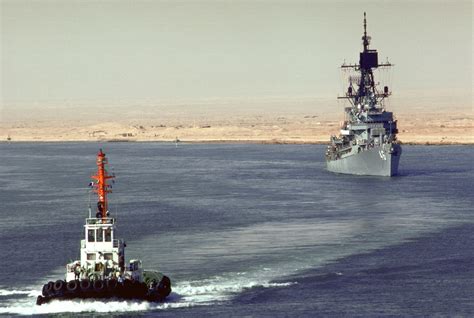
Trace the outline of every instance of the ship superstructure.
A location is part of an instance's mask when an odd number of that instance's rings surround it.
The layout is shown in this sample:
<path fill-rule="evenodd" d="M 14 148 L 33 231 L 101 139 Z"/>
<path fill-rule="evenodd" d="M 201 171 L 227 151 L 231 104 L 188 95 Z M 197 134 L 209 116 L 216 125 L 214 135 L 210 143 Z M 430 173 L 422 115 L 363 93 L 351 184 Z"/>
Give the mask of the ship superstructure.
<path fill-rule="evenodd" d="M 105 167 L 108 162 L 106 157 L 102 150 L 97 155 L 97 173 L 91 177 L 93 181 L 90 184 L 98 198 L 97 205 L 97 211 L 95 217 L 91 217 L 91 209 L 89 209 L 89 218 L 87 218 L 84 227 L 84 238 L 81 243 L 80 261 L 76 261 L 67 265 L 66 282 L 72 281 L 78 279 L 88 279 L 92 280 L 117 277 L 124 273 L 124 275 L 132 275 L 137 276 L 137 273 L 127 273 L 125 266 L 125 244 L 123 240 L 115 238 L 115 219 L 110 217 L 107 195 L 112 192 L 111 187 L 107 181 L 115 177 L 108 174 Z"/>
<path fill-rule="evenodd" d="M 364 33 L 362 37 L 363 50 L 360 54 L 358 64 L 342 64 L 341 69 L 351 69 L 355 75 L 349 76 L 349 86 L 344 96 L 338 98 L 349 100 L 350 106 L 345 107 L 345 119 L 342 124 L 339 137 L 331 136 L 330 143 L 326 152 L 327 169 L 332 172 L 349 174 L 366 175 L 392 176 L 397 174 L 400 156 L 402 151 L 397 138 L 397 122 L 393 117 L 393 113 L 385 110 L 384 100 L 391 95 L 388 85 L 381 89 L 374 81 L 374 70 L 378 68 L 388 68 L 393 65 L 388 62 L 379 64 L 377 50 L 369 48 L 371 38 L 367 34 L 366 15 L 364 11 Z"/>
<path fill-rule="evenodd" d="M 152 301 L 162 301 L 171 293 L 171 283 L 168 277 L 156 271 L 144 271 L 140 260 L 131 260 L 125 265 L 125 244 L 124 240 L 116 238 L 116 220 L 110 216 L 107 196 L 112 190 L 108 180 L 113 179 L 114 175 L 109 175 L 106 169 L 108 161 L 101 149 L 97 155 L 97 173 L 91 177 L 94 181 L 89 184 L 97 195 L 97 210 L 94 218 L 92 215 L 92 211 L 89 207 L 89 217 L 85 219 L 84 232 L 84 238 L 80 243 L 80 259 L 67 264 L 65 279 L 47 283 L 43 286 L 42 295 L 38 296 L 37 304 L 40 305 L 53 299 L 76 298 L 113 298 L 140 299 Z"/>

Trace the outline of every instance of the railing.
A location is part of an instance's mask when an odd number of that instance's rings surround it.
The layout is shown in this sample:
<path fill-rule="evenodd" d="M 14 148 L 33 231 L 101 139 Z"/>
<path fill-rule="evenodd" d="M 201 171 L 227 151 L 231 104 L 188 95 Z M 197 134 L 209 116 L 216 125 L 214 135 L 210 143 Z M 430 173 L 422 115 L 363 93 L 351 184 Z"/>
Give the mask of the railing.
<path fill-rule="evenodd" d="M 113 218 L 104 218 L 106 219 L 98 218 L 87 218 L 86 220 L 86 224 L 111 224 L 111 225 L 115 223 L 115 219 Z"/>

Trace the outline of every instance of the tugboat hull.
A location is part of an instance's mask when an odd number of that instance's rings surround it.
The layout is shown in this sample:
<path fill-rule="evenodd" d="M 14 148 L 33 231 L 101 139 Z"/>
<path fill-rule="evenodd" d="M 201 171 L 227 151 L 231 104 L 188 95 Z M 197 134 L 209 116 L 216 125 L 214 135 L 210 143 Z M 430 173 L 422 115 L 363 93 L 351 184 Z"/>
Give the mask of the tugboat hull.
<path fill-rule="evenodd" d="M 36 305 L 41 305 L 55 299 L 112 299 L 133 299 L 158 302 L 164 300 L 171 293 L 171 285 L 170 280 L 167 276 L 163 276 L 159 283 L 154 283 L 148 284 L 144 282 L 140 282 L 131 280 L 125 280 L 119 283 L 116 279 L 91 281 L 87 280 L 66 282 L 61 280 L 54 282 L 50 282 L 44 285 L 42 290 L 42 294 L 37 297 Z"/>
<path fill-rule="evenodd" d="M 327 159 L 327 170 L 332 172 L 344 174 L 380 176 L 393 176 L 398 174 L 398 169 L 401 153 L 401 146 L 397 144 L 392 144 L 392 150 L 382 147 L 376 147 L 359 152 L 353 153 L 341 158 L 335 159 Z"/>

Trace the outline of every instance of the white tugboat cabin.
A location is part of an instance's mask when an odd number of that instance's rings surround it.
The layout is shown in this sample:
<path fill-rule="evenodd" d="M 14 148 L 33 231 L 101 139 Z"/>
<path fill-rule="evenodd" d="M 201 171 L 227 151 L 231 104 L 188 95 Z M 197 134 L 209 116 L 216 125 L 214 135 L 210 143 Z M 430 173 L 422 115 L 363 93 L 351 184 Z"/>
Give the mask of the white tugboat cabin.
<path fill-rule="evenodd" d="M 113 277 L 120 279 L 121 275 L 129 276 L 141 281 L 139 273 L 126 273 L 130 271 L 125 271 L 125 258 L 124 260 L 125 245 L 124 241 L 119 239 L 115 239 L 115 219 L 111 218 L 87 218 L 84 226 L 85 230 L 85 239 L 81 240 L 81 256 L 80 260 L 67 264 L 66 281 L 81 279 L 104 279 Z M 140 267 L 141 264 L 137 266 L 133 265 L 132 267 Z"/>

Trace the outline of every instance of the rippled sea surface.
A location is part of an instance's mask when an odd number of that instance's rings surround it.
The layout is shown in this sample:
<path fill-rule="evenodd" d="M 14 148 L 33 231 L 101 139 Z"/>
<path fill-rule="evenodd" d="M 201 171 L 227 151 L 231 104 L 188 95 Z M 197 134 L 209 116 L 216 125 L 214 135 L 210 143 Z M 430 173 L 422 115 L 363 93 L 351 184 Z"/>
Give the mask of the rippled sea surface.
<path fill-rule="evenodd" d="M 324 146 L 290 145 L 179 144 L 146 143 L 0 143 L 0 315 L 64 315 L 69 313 L 100 316 L 266 316 L 474 316 L 474 148 L 465 146 L 404 146 L 399 176 L 391 178 L 337 175 L 325 171 Z M 127 241 L 127 258 L 140 258 L 147 269 L 159 269 L 172 279 L 173 292 L 164 304 L 130 301 L 54 301 L 41 307 L 34 304 L 44 282 L 63 278 L 66 263 L 79 257 L 79 245 L 89 202 L 88 182 L 95 169 L 95 155 L 100 147 L 109 157 L 111 171 L 117 176 L 110 199 L 111 212 L 118 222 L 118 235 Z"/>

